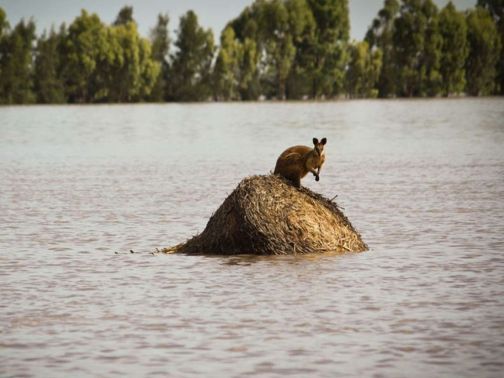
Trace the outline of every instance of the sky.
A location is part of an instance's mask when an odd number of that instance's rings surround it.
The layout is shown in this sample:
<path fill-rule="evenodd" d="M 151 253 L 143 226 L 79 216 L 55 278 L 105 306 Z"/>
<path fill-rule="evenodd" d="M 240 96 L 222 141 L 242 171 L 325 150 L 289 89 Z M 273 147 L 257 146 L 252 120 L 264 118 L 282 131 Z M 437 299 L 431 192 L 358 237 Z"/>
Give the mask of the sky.
<path fill-rule="evenodd" d="M 194 10 L 198 16 L 200 24 L 206 28 L 210 27 L 213 31 L 217 42 L 221 31 L 229 21 L 239 15 L 246 6 L 252 4 L 254 0 L 109 0 L 0 0 L 0 7 L 6 11 L 9 22 L 13 26 L 22 18 L 28 19 L 32 16 L 37 26 L 38 35 L 45 29 L 50 29 L 52 24 L 57 29 L 62 22 L 69 23 L 80 14 L 81 8 L 97 13 L 104 22 L 109 23 L 113 22 L 120 9 L 125 5 L 134 6 L 134 17 L 138 24 L 140 33 L 144 36 L 148 36 L 150 30 L 156 23 L 158 13 L 168 13 L 170 17 L 170 28 L 173 32 L 177 29 L 180 16 L 190 9 Z M 383 4 L 383 0 L 349 0 L 349 5 L 351 29 L 351 39 L 362 40 L 368 27 Z M 452 0 L 458 10 L 463 10 L 474 6 L 477 0 Z M 433 0 L 438 6 L 443 7 L 449 0 Z"/>

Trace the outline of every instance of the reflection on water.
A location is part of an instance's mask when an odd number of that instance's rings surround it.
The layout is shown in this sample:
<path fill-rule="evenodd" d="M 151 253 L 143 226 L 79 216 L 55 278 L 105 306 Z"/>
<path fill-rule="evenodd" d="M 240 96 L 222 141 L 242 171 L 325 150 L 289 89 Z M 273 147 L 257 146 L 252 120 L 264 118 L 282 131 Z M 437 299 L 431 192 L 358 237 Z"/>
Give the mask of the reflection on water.
<path fill-rule="evenodd" d="M 504 366 L 504 159 L 504 101 L 497 99 L 419 101 L 360 101 L 331 103 L 17 107 L 0 108 L 0 370 L 1 376 L 242 376 L 263 374 L 269 376 L 500 376 Z M 203 229 L 209 216 L 245 175 L 270 172 L 278 154 L 288 146 L 310 141 L 313 136 L 328 138 L 327 161 L 318 184 L 310 177 L 303 182 L 311 188 L 337 200 L 372 249 L 368 253 L 340 255 L 255 257 L 249 256 L 217 257 L 150 254 L 156 248 L 178 243 Z"/>

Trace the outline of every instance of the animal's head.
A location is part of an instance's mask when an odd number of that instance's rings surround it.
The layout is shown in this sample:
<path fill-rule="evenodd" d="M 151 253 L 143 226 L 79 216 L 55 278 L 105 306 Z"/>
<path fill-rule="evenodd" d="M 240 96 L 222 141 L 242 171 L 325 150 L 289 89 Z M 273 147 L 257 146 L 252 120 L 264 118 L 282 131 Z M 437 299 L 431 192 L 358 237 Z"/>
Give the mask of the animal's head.
<path fill-rule="evenodd" d="M 318 154 L 319 156 L 322 155 L 323 151 L 324 151 L 324 147 L 327 141 L 327 140 L 325 137 L 320 140 L 320 143 L 317 138 L 313 138 L 314 149 Z"/>

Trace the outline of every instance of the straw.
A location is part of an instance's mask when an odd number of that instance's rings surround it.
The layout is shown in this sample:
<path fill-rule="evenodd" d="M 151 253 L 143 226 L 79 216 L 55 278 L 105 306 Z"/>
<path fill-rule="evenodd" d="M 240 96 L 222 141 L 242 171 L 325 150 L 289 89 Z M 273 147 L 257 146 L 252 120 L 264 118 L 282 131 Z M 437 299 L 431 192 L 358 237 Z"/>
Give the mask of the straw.
<path fill-rule="evenodd" d="M 164 248 L 161 252 L 170 253 L 234 255 L 239 254 L 274 255 L 299 254 L 335 252 L 360 252 L 368 249 L 358 233 L 336 203 L 306 188 L 297 188 L 281 177 L 275 175 L 250 176 L 241 181 L 237 187 L 210 218 L 203 232 L 185 242 L 169 248 Z"/>

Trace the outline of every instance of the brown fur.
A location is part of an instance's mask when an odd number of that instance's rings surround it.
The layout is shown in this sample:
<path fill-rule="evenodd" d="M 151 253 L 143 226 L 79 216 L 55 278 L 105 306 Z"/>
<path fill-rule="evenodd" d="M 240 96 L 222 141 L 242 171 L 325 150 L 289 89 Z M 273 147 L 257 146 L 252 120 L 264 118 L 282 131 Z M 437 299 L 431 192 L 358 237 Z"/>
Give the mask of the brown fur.
<path fill-rule="evenodd" d="M 319 181 L 320 170 L 325 161 L 324 146 L 326 142 L 326 138 L 323 138 L 320 143 L 317 138 L 313 138 L 314 147 L 312 148 L 305 146 L 293 146 L 284 151 L 279 157 L 276 163 L 274 173 L 282 176 L 291 181 L 296 187 L 300 187 L 300 180 L 310 172 L 314 175 L 317 181 Z"/>

